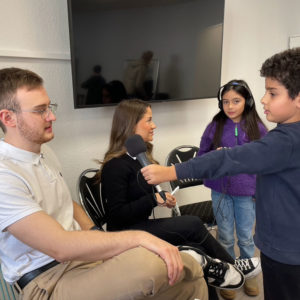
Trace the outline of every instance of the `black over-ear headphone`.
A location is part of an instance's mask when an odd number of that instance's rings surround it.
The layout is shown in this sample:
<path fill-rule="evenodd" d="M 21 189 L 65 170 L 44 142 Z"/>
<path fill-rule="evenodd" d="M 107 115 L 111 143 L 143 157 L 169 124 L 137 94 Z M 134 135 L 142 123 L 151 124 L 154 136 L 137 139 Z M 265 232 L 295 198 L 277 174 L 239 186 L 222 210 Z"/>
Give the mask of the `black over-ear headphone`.
<path fill-rule="evenodd" d="M 245 84 L 237 82 L 238 81 L 233 81 L 231 82 L 226 84 L 220 87 L 220 88 L 217 95 L 218 101 L 218 106 L 220 110 L 223 110 L 223 106 L 221 96 L 223 91 L 225 87 L 234 86 L 241 86 L 246 89 L 249 94 L 250 97 L 246 97 L 245 99 L 246 101 L 245 106 L 249 108 L 252 108 L 254 104 L 254 98 L 251 91 L 250 90 Z"/>

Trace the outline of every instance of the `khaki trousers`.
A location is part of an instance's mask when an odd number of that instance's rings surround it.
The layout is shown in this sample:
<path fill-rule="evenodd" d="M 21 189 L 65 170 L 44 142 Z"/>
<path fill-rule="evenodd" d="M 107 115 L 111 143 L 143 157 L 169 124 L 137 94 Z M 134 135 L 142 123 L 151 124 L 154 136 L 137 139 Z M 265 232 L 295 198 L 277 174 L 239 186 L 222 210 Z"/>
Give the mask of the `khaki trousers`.
<path fill-rule="evenodd" d="M 171 286 L 168 284 L 167 269 L 163 260 L 158 256 L 142 247 L 138 247 L 127 251 L 117 256 L 105 261 L 91 262 L 73 262 L 60 264 L 48 270 L 37 277 L 28 284 L 20 295 L 19 299 L 26 300 L 44 300 L 48 299 L 55 300 L 125 300 L 129 299 L 192 300 L 196 299 L 207 300 L 208 296 L 207 288 L 201 267 L 192 257 L 185 253 L 181 253 L 184 264 L 184 270 L 180 279 L 175 285 Z"/>

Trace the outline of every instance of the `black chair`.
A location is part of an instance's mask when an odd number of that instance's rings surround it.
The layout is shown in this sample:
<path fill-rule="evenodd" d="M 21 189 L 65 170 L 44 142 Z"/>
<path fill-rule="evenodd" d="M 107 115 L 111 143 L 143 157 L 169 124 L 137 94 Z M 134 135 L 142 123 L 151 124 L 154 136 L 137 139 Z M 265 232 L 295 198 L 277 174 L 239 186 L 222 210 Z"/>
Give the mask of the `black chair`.
<path fill-rule="evenodd" d="M 216 225 L 215 217 L 214 217 L 211 200 L 208 200 L 180 206 L 172 210 L 172 216 L 181 215 L 193 215 L 197 216 L 209 227 Z M 189 145 L 183 145 L 177 147 L 170 152 L 166 160 L 166 165 L 169 166 L 186 161 L 196 156 L 199 149 L 198 147 Z M 192 179 L 177 180 L 170 182 L 170 184 L 173 191 L 177 186 L 181 189 L 189 187 L 203 184 L 202 179 L 194 179 L 190 178 Z"/>
<path fill-rule="evenodd" d="M 102 200 L 101 191 L 101 183 L 96 182 L 95 176 L 99 169 L 95 169 L 91 168 L 92 169 L 87 169 L 80 174 L 77 186 L 78 186 L 79 199 L 82 206 L 87 214 L 96 225 L 104 231 L 103 225 L 106 223 L 106 217 L 105 213 L 104 204 Z"/>

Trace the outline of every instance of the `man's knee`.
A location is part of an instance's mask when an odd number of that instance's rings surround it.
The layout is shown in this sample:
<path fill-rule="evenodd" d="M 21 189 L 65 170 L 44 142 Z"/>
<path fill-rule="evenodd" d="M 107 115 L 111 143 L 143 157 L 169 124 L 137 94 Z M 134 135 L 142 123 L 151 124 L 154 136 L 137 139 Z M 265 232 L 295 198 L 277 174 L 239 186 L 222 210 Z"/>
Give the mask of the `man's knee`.
<path fill-rule="evenodd" d="M 135 274 L 139 274 L 139 278 L 149 280 L 150 278 L 154 281 L 158 281 L 162 283 L 168 284 L 168 276 L 167 267 L 163 259 L 156 254 L 142 247 L 139 247 L 134 249 L 130 250 L 133 261 L 131 264 L 132 266 L 132 271 L 134 270 Z M 191 256 L 186 253 L 180 252 L 184 267 L 180 280 L 191 281 L 204 277 L 203 271 L 201 267 L 197 261 Z"/>
<path fill-rule="evenodd" d="M 193 280 L 196 278 L 204 278 L 204 274 L 202 268 L 198 262 L 190 255 L 189 254 L 184 252 L 180 252 L 183 261 L 184 267 L 184 274 L 185 280 Z"/>
<path fill-rule="evenodd" d="M 164 261 L 156 254 L 142 247 L 138 247 L 125 252 L 127 252 L 127 259 L 130 266 L 130 273 L 128 275 L 138 279 L 141 282 L 145 281 L 146 282 L 155 284 L 159 281 L 161 285 L 168 284 L 168 274 L 166 265 Z"/>

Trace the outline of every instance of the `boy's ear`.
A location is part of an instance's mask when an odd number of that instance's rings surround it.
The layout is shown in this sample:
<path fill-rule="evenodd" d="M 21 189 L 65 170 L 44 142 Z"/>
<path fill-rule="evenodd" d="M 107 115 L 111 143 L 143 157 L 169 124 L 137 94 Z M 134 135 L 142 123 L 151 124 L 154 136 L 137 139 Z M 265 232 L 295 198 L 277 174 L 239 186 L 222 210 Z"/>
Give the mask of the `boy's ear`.
<path fill-rule="evenodd" d="M 5 125 L 5 127 L 15 127 L 16 125 L 16 116 L 14 112 L 10 110 L 5 109 L 1 109 L 3 110 L 0 110 L 0 119 L 3 125 Z"/>
<path fill-rule="evenodd" d="M 295 97 L 294 101 L 296 101 L 296 104 L 299 109 L 300 107 L 300 91 L 296 97 Z"/>

